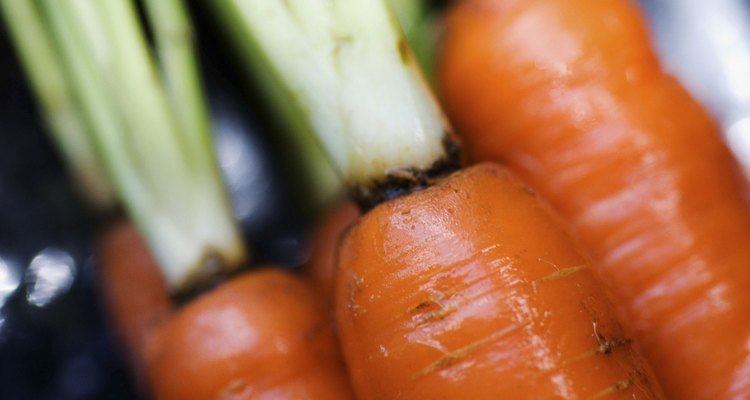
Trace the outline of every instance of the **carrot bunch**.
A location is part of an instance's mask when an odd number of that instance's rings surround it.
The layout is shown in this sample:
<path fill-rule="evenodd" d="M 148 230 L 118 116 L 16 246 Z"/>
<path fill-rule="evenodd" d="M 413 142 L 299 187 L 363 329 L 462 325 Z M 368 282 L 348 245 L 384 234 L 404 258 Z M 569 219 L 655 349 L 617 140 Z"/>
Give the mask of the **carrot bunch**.
<path fill-rule="evenodd" d="M 23 0 L 0 0 L 0 11 L 8 24 L 32 84 L 47 114 L 49 124 L 79 179 L 92 203 L 111 208 L 116 197 L 131 220 L 111 228 L 102 241 L 101 268 L 105 298 L 140 377 L 156 399 L 266 398 L 271 397 L 345 399 L 352 396 L 322 297 L 307 283 L 289 273 L 269 269 L 252 272 L 227 280 L 227 276 L 243 267 L 249 255 L 236 223 L 214 154 L 211 127 L 192 41 L 192 27 L 182 0 L 143 0 L 142 16 L 133 0 L 91 1 Z M 190 299 L 179 307 L 172 303 L 172 296 Z M 145 37 L 149 27 L 154 46 Z"/>
<path fill-rule="evenodd" d="M 717 126 L 676 80 L 663 71 L 650 45 L 648 33 L 639 10 L 626 0 L 470 0 L 459 3 L 449 15 L 442 47 L 440 74 L 447 107 L 463 137 L 472 160 L 501 160 L 513 168 L 561 212 L 596 258 L 592 268 L 603 278 L 634 338 L 643 346 L 668 394 L 676 399 L 733 399 L 750 397 L 750 272 L 750 245 L 750 212 L 742 197 L 735 162 L 720 139 Z"/>
<path fill-rule="evenodd" d="M 334 2 L 301 0 L 282 3 L 274 1 L 228 2 L 216 7 L 226 21 L 243 21 L 235 31 L 257 51 L 258 69 L 274 89 L 273 101 L 314 133 L 364 214 L 345 232 L 336 255 L 335 306 L 338 330 L 355 395 L 359 398 L 617 398 L 663 399 L 655 377 L 613 315 L 614 308 L 589 267 L 591 261 L 569 235 L 563 223 L 529 188 L 505 168 L 490 163 L 460 170 L 458 144 L 382 1 L 372 0 Z"/>
<path fill-rule="evenodd" d="M 461 169 L 460 147 L 384 0 L 327 1 L 323 0 L 218 0 L 207 3 L 249 54 L 270 102 L 298 133 L 313 134 L 363 214 L 344 234 L 336 258 L 334 307 L 350 388 L 325 311 L 325 304 L 308 285 L 284 272 L 266 270 L 241 275 L 208 289 L 213 280 L 238 269 L 245 255 L 211 156 L 205 118 L 192 119 L 192 107 L 202 104 L 198 85 L 178 86 L 196 74 L 195 64 L 180 65 L 176 60 L 193 60 L 188 46 L 171 47 L 172 39 L 189 37 L 190 30 L 155 29 L 161 70 L 156 71 L 137 28 L 114 17 L 119 9 L 134 24 L 136 11 L 115 0 L 89 8 L 86 16 L 101 16 L 101 21 L 88 20 L 57 2 L 44 0 L 46 14 L 70 40 L 78 35 L 96 44 L 75 22 L 90 24 L 113 43 L 115 78 L 134 78 L 148 97 L 134 108 L 149 118 L 133 118 L 133 103 L 137 90 L 105 75 L 107 64 L 91 49 L 92 59 L 65 58 L 67 67 L 77 80 L 92 72 L 101 92 L 78 88 L 86 119 L 105 131 L 98 145 L 111 151 L 124 142 L 129 150 L 164 151 L 160 172 L 131 161 L 150 159 L 148 155 L 108 153 L 107 172 L 115 177 L 117 194 L 126 199 L 127 210 L 148 242 L 148 251 L 128 224 L 115 229 L 104 241 L 103 274 L 108 297 L 121 330 L 156 399 L 265 398 L 395 398 L 664 399 L 653 372 L 614 315 L 615 308 L 592 271 L 592 261 L 551 208 L 507 168 L 489 163 Z M 147 10 L 156 22 L 180 2 L 149 0 Z M 177 309 L 168 296 L 198 290 L 204 292 Z M 97 98 L 115 109 L 107 118 L 96 118 Z M 153 133 L 168 132 L 162 136 L 138 136 L 139 126 Z M 184 28 L 184 18 L 170 21 Z M 154 274 L 157 261 L 163 280 Z M 162 181 L 169 173 L 179 179 Z M 127 41 L 130 32 L 139 40 Z"/>
<path fill-rule="evenodd" d="M 123 223 L 112 228 L 102 241 L 101 271 L 104 293 L 114 321 L 137 370 L 137 375 L 156 399 L 198 400 L 227 398 L 350 399 L 352 395 L 324 300 L 310 283 L 286 271 L 268 268 L 246 273 L 220 285 L 179 308 L 172 306 L 166 285 L 150 252 L 132 226 Z"/>

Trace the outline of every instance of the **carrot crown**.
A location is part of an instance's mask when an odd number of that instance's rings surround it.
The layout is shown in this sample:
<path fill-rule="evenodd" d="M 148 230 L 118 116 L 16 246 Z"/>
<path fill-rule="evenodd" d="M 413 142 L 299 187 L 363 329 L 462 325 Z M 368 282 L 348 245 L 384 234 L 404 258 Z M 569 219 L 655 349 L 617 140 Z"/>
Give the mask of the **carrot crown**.
<path fill-rule="evenodd" d="M 418 185 L 436 171 L 442 171 L 445 165 L 454 163 L 455 153 L 450 137 L 450 128 L 430 90 L 394 17 L 383 0 L 348 0 L 344 1 L 302 0 L 258 0 L 252 1 L 220 0 L 209 3 L 231 28 L 233 34 L 253 50 L 256 66 L 279 108 L 283 108 L 288 116 L 300 120 L 309 134 L 313 134 L 341 177 L 361 200 L 375 195 L 376 188 L 394 180 L 410 185 Z"/>
<path fill-rule="evenodd" d="M 84 139 L 95 156 L 86 169 L 106 172 L 109 182 L 150 246 L 167 281 L 174 291 L 187 290 L 209 276 L 239 267 L 246 252 L 237 228 L 213 151 L 209 121 L 200 85 L 188 18 L 180 0 L 148 0 L 144 1 L 147 18 L 154 32 L 158 65 L 145 42 L 144 36 L 132 0 L 80 1 L 41 0 L 0 0 L 3 13 L 13 31 L 17 46 L 33 81 L 41 74 L 30 68 L 34 61 L 47 60 L 41 68 L 48 68 L 64 84 L 66 106 L 73 110 L 85 132 Z M 44 81 L 37 79 L 39 94 L 48 89 Z M 34 27 L 34 37 L 24 35 L 23 28 Z"/>

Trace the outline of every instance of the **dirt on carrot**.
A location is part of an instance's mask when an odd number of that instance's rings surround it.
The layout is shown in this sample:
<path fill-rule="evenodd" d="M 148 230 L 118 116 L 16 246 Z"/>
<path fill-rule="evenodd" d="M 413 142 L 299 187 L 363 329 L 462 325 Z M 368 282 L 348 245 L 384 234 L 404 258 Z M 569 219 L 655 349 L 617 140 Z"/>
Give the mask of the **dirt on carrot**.
<path fill-rule="evenodd" d="M 457 173 L 430 188 L 384 203 L 364 215 L 344 236 L 338 260 L 336 308 L 340 337 L 355 391 L 359 399 L 498 399 L 598 398 L 663 399 L 652 372 L 614 317 L 614 308 L 589 267 L 591 262 L 569 235 L 558 217 L 526 186 L 519 182 L 508 170 L 493 164 L 484 164 Z"/>

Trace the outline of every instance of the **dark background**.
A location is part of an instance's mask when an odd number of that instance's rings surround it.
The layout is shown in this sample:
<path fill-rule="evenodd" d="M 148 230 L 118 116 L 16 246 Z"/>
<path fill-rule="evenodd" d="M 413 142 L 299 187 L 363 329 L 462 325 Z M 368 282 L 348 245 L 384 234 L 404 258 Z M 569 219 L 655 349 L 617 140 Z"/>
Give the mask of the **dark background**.
<path fill-rule="evenodd" d="M 0 399 L 128 399 L 137 398 L 131 386 L 131 379 L 116 346 L 116 340 L 102 312 L 96 287 L 91 242 L 98 221 L 88 214 L 67 181 L 60 162 L 44 135 L 44 128 L 10 46 L 7 33 L 0 29 L 0 258 L 20 280 L 19 285 L 12 293 L 0 311 L 3 322 L 0 326 Z M 43 307 L 37 307 L 26 300 L 34 282 L 24 274 L 30 262 L 37 254 L 47 248 L 55 248 L 68 253 L 75 262 L 73 286 Z M 0 285 L 11 291 L 13 280 L 6 278 Z"/>

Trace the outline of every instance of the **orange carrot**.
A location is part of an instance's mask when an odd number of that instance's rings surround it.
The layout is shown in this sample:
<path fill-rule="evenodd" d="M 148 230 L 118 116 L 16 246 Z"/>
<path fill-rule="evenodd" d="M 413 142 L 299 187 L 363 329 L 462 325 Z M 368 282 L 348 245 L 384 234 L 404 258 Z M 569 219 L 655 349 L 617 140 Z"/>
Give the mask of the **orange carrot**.
<path fill-rule="evenodd" d="M 486 165 L 458 172 L 459 148 L 384 0 L 336 1 L 222 2 L 221 14 L 236 25 L 235 34 L 251 44 L 263 82 L 273 89 L 275 103 L 285 115 L 292 115 L 306 133 L 314 132 L 336 170 L 363 209 L 374 207 L 347 230 L 337 257 L 335 299 L 337 324 L 355 393 L 362 399 L 589 399 L 614 398 L 663 399 L 653 375 L 613 317 L 613 307 L 588 268 L 589 262 L 546 206 L 500 166 Z"/>
<path fill-rule="evenodd" d="M 750 212 L 739 194 L 735 163 L 721 142 L 716 125 L 676 81 L 662 71 L 651 48 L 643 17 L 633 5 L 623 0 L 470 0 L 459 3 L 448 19 L 441 56 L 441 79 L 447 106 L 474 160 L 503 160 L 516 170 L 570 220 L 584 243 L 594 251 L 596 271 L 604 278 L 636 339 L 642 343 L 669 395 L 676 399 L 733 399 L 750 397 L 750 245 Z"/>
<path fill-rule="evenodd" d="M 99 270 L 101 290 L 113 324 L 133 364 L 137 368 L 136 375 L 139 379 L 143 376 L 142 368 L 145 364 L 147 349 L 157 326 L 170 316 L 172 307 L 166 284 L 145 244 L 131 224 L 120 222 L 111 226 L 101 240 Z"/>
<path fill-rule="evenodd" d="M 342 233 L 350 226 L 360 214 L 356 206 L 351 201 L 343 201 L 332 208 L 323 218 L 317 231 L 314 233 L 310 258 L 305 265 L 305 270 L 315 284 L 322 293 L 324 298 L 332 301 L 334 289 L 335 255 Z"/>
<path fill-rule="evenodd" d="M 331 325 L 326 317 L 324 302 L 310 285 L 287 272 L 269 269 L 247 273 L 217 287 L 179 309 L 170 310 L 167 292 L 154 262 L 131 226 L 122 224 L 105 238 L 102 262 L 104 283 L 110 307 L 128 346 L 136 355 L 137 366 L 145 371 L 155 399 L 160 400 L 280 398 L 299 399 L 348 399 L 352 397 Z"/>
<path fill-rule="evenodd" d="M 267 398 L 310 399 L 345 399 L 351 396 L 331 327 L 324 315 L 324 307 L 314 290 L 299 279 L 279 270 L 268 270 L 251 273 L 231 280 L 215 291 L 191 303 L 160 329 L 158 340 L 150 361 L 149 372 L 156 399 Z"/>
<path fill-rule="evenodd" d="M 452 175 L 429 189 L 386 202 L 363 216 L 346 234 L 340 251 L 336 306 L 342 344 L 356 394 L 361 399 L 550 399 L 597 399 L 604 398 L 639 399 L 662 399 L 655 378 L 613 316 L 613 307 L 590 270 L 590 261 L 571 239 L 561 223 L 527 186 L 522 185 L 508 170 L 493 164 L 484 164 Z"/>

